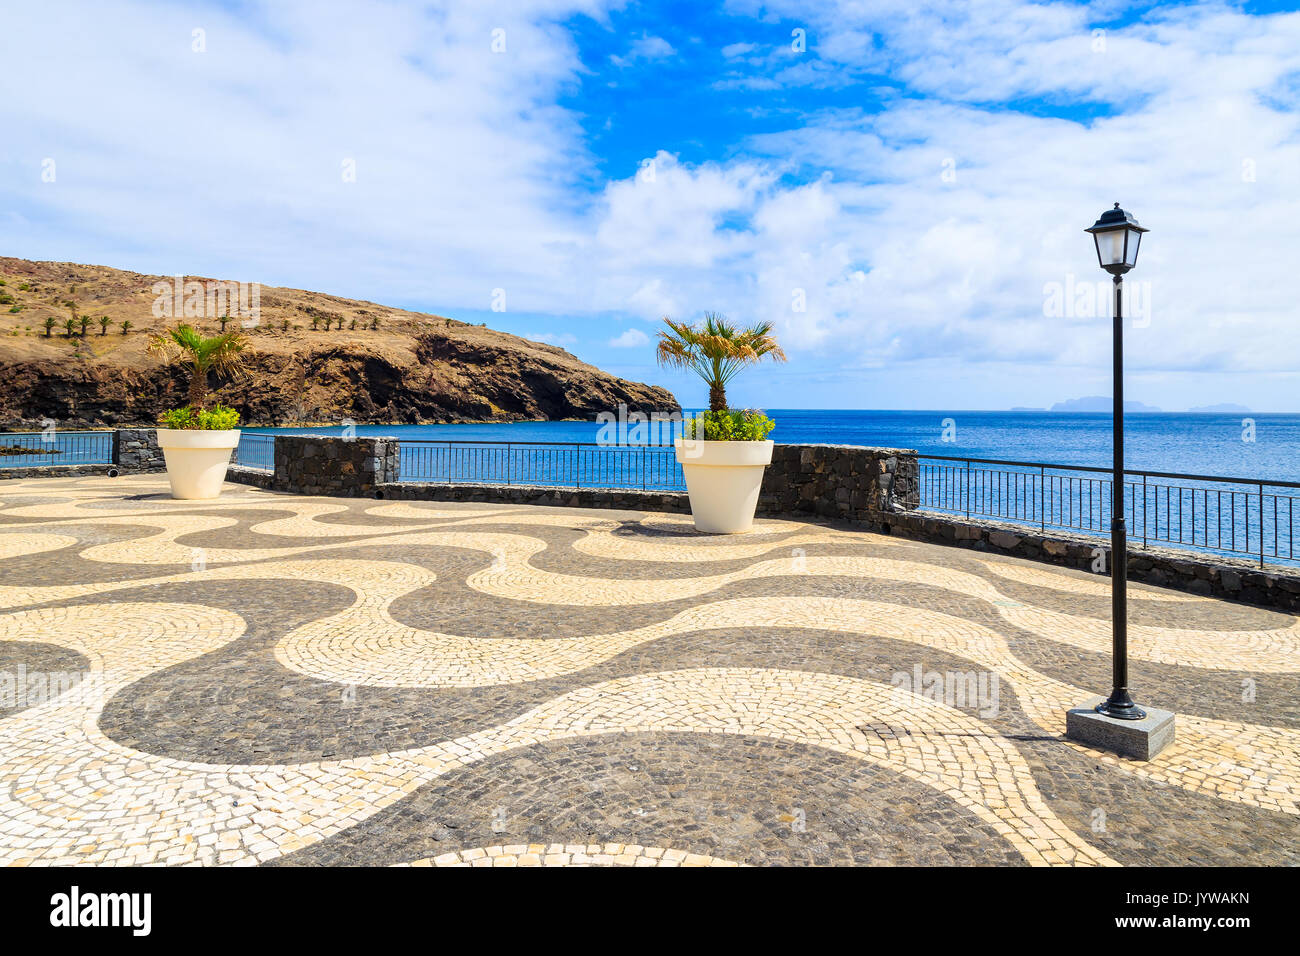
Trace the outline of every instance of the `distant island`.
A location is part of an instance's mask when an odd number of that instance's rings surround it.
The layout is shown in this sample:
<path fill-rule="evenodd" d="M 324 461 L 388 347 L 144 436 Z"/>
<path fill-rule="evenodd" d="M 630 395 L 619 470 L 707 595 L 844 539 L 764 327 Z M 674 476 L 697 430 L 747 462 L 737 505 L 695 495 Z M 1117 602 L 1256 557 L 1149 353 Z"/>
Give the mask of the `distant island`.
<path fill-rule="evenodd" d="M 1089 396 L 1056 403 L 1048 410 L 1054 412 L 1110 412 L 1112 408 L 1112 398 L 1108 396 Z M 1125 401 L 1124 408 L 1126 412 L 1161 412 L 1160 408 L 1137 401 Z"/>
<path fill-rule="evenodd" d="M 1110 412 L 1112 408 L 1112 399 L 1108 396 L 1088 396 L 1056 403 L 1048 409 L 1020 406 L 1009 408 L 1010 412 L 1075 412 L 1098 413 Z M 1220 403 L 1194 407 L 1187 409 L 1188 414 L 1216 414 L 1247 415 L 1252 414 L 1252 410 L 1244 405 L 1232 403 Z M 1137 401 L 1125 401 L 1125 412 L 1150 413 L 1163 412 L 1160 408 Z"/>

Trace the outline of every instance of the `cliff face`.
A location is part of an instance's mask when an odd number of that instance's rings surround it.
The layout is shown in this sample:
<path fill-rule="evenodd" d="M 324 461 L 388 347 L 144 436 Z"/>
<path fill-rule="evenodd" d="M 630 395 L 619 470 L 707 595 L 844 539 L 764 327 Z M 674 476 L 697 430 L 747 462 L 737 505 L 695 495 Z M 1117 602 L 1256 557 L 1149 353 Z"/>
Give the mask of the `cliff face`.
<path fill-rule="evenodd" d="M 610 376 L 559 348 L 451 319 L 293 289 L 261 287 L 258 323 L 241 322 L 235 307 L 225 328 L 244 331 L 249 340 L 246 371 L 236 379 L 209 378 L 217 399 L 239 410 L 247 423 L 267 424 L 304 422 L 415 423 L 591 418 L 622 403 L 637 411 L 676 411 L 678 404 L 667 390 Z M 0 259 L 0 427 L 24 427 L 48 418 L 63 424 L 114 425 L 153 424 L 162 410 L 185 403 L 186 372 L 144 351 L 150 334 L 179 320 L 154 316 L 159 284 L 174 280 L 95 266 Z M 204 314 L 183 319 L 207 334 L 219 332 L 221 312 L 206 308 Z M 91 317 L 83 335 L 79 319 L 69 336 L 64 323 L 73 315 Z M 214 280 L 190 277 L 188 281 L 210 289 Z M 46 317 L 56 322 L 47 335 Z"/>

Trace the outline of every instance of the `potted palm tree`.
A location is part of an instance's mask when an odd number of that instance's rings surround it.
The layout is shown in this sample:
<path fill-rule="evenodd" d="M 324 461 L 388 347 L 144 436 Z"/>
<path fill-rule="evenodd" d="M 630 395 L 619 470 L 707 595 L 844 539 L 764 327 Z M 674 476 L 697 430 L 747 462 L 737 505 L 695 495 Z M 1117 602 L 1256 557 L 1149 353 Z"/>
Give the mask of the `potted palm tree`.
<path fill-rule="evenodd" d="M 246 341 L 238 331 L 207 338 L 186 323 L 156 334 L 149 341 L 148 350 L 162 354 L 169 361 L 180 361 L 189 367 L 190 379 L 187 406 L 163 412 L 157 434 L 158 443 L 163 451 L 173 497 L 180 499 L 212 499 L 220 495 L 231 453 L 239 443 L 238 413 L 233 409 L 217 404 L 207 407 L 209 373 L 231 373 L 241 369 Z"/>
<path fill-rule="evenodd" d="M 742 330 L 717 313 L 706 313 L 700 326 L 665 319 L 666 330 L 661 330 L 656 353 L 661 365 L 695 371 L 709 386 L 709 410 L 685 421 L 683 436 L 675 441 L 675 455 L 684 472 L 695 528 L 703 533 L 732 534 L 750 530 L 765 468 L 771 461 L 773 442 L 767 438 L 775 424 L 760 411 L 728 409 L 725 386 L 739 370 L 767 358 L 783 362 L 786 356 L 772 334 L 772 322 L 760 322 Z"/>

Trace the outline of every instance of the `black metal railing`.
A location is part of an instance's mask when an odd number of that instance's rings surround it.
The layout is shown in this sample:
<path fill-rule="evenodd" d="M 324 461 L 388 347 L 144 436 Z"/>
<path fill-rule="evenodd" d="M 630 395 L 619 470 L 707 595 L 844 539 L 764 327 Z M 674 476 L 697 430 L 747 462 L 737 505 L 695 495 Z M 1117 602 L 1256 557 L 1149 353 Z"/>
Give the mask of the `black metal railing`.
<path fill-rule="evenodd" d="M 1300 515 L 1300 483 L 1136 470 L 1126 470 L 1122 500 L 1130 546 L 1160 544 L 1245 557 L 1260 562 L 1294 563 L 1300 561 L 1295 524 Z M 989 518 L 1050 529 L 1109 534 L 1112 509 L 1112 475 L 1105 469 L 1057 464 L 919 455 L 917 491 L 911 503 L 922 509 L 977 518 Z"/>
<path fill-rule="evenodd" d="M 400 480 L 460 484 L 490 484 L 680 491 L 685 490 L 684 477 L 671 445 L 603 445 L 588 443 L 453 441 L 401 440 Z"/>
<path fill-rule="evenodd" d="M 22 432 L 0 433 L 0 468 L 17 468 L 62 465 L 112 464 L 114 431 L 64 431 L 52 430 L 42 432 Z"/>
<path fill-rule="evenodd" d="M 274 470 L 274 434 L 241 432 L 239 443 L 232 456 L 231 463 L 247 468 L 269 472 Z"/>

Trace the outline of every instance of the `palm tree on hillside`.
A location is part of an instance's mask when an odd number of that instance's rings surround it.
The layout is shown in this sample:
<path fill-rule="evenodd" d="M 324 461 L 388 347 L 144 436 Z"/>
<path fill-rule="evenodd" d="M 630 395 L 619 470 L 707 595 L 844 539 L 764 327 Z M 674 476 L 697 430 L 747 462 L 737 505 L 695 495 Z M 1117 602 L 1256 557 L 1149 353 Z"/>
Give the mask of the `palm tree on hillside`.
<path fill-rule="evenodd" d="M 180 361 L 189 366 L 191 377 L 188 393 L 188 404 L 198 410 L 205 406 L 208 393 L 207 377 L 211 371 L 220 374 L 240 371 L 243 364 L 242 353 L 248 343 L 240 332 L 230 332 L 206 338 L 186 323 L 153 335 L 148 345 L 148 351 L 162 354 L 168 361 Z"/>
<path fill-rule="evenodd" d="M 786 355 L 772 334 L 773 323 L 759 322 L 745 329 L 740 328 L 718 313 L 707 312 L 701 326 L 664 319 L 667 330 L 660 330 L 656 357 L 661 365 L 694 371 L 709 385 L 709 411 L 723 411 L 727 410 L 726 385 L 741 368 L 758 363 L 765 357 L 784 362 Z"/>
<path fill-rule="evenodd" d="M 111 321 L 107 315 L 103 315 L 98 319 L 101 329 L 101 336 L 106 334 L 107 329 Z"/>

